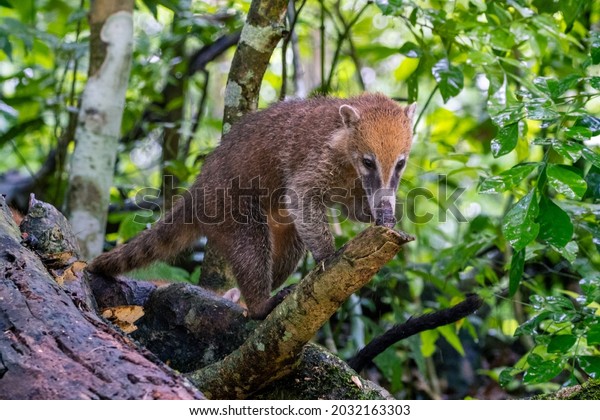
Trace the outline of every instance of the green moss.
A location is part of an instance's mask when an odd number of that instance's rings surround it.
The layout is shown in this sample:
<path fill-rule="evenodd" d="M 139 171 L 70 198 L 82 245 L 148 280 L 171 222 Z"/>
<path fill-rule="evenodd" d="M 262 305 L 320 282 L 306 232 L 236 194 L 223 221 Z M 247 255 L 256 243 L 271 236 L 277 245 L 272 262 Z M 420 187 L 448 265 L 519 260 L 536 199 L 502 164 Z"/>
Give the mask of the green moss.
<path fill-rule="evenodd" d="M 312 344 L 305 346 L 297 368 L 293 373 L 277 381 L 257 395 L 252 395 L 253 399 L 301 399 L 314 400 L 318 399 L 339 400 L 374 400 L 391 399 L 390 395 L 385 390 L 362 378 L 344 362 L 321 347 Z"/>

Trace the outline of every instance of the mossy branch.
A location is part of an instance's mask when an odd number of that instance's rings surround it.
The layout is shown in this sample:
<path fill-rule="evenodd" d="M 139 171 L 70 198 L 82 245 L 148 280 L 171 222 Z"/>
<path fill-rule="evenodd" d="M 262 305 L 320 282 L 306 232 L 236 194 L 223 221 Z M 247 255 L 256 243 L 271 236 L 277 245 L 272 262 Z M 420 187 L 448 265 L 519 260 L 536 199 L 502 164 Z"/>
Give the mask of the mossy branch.
<path fill-rule="evenodd" d="M 350 295 L 365 285 L 380 268 L 397 254 L 402 245 L 414 239 L 410 235 L 382 227 L 370 227 L 356 237 L 323 264 L 317 267 L 303 279 L 297 287 L 267 318 L 253 333 L 241 347 L 219 362 L 187 375 L 210 399 L 242 399 L 288 373 L 292 370 L 302 348 Z"/>

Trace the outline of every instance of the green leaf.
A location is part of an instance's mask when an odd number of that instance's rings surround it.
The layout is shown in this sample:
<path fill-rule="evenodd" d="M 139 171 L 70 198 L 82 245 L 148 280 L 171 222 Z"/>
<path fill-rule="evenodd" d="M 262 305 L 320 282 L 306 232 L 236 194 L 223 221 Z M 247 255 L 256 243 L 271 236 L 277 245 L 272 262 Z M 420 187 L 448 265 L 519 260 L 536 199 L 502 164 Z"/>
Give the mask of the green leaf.
<path fill-rule="evenodd" d="M 565 158 L 570 160 L 574 162 L 580 158 L 582 154 L 583 145 L 579 143 L 574 142 L 570 141 L 565 141 L 553 140 L 551 143 L 553 149 L 558 153 Z"/>
<path fill-rule="evenodd" d="M 552 337 L 548 345 L 547 350 L 550 353 L 565 353 L 576 343 L 577 339 L 574 335 L 566 334 L 556 335 Z"/>
<path fill-rule="evenodd" d="M 600 77 L 598 76 L 594 76 L 590 78 L 590 85 L 594 88 L 598 90 L 600 90 Z"/>
<path fill-rule="evenodd" d="M 523 380 L 524 384 L 536 384 L 550 381 L 552 379 L 558 375 L 563 370 L 562 365 L 562 359 L 558 358 L 549 360 L 541 361 L 536 360 L 536 363 L 532 365 L 526 370 Z M 531 355 L 528 359 L 528 364 L 532 358 Z M 539 355 L 534 355 L 539 357 L 541 359 Z"/>
<path fill-rule="evenodd" d="M 525 256 L 525 248 L 513 254 L 511 261 L 511 265 L 509 275 L 509 295 L 510 297 L 514 296 L 517 291 L 523 275 Z"/>
<path fill-rule="evenodd" d="M 550 318 L 552 314 L 550 311 L 543 311 L 537 315 L 520 325 L 515 331 L 514 336 L 517 337 L 523 335 L 532 335 L 537 334 L 537 329 L 540 324 L 544 321 Z"/>
<path fill-rule="evenodd" d="M 437 328 L 440 333 L 446 340 L 461 356 L 465 356 L 465 352 L 461 342 L 455 330 L 455 325 L 453 324 L 444 326 Z"/>
<path fill-rule="evenodd" d="M 11 3 L 7 0 L 0 0 L 0 5 L 1 7 L 10 8 L 12 9 L 13 7 Z"/>
<path fill-rule="evenodd" d="M 568 138 L 574 139 L 580 141 L 584 141 L 588 140 L 593 136 L 592 131 L 590 128 L 582 126 L 574 126 L 564 131 L 564 132 Z"/>
<path fill-rule="evenodd" d="M 540 226 L 535 220 L 539 212 L 539 207 L 534 189 L 532 190 L 515 204 L 508 212 L 505 216 L 503 222 L 503 232 L 506 239 L 513 247 L 517 251 L 523 249 L 537 237 Z"/>
<path fill-rule="evenodd" d="M 129 213 L 122 219 L 119 225 L 118 234 L 123 241 L 127 241 L 135 236 L 142 231 L 146 229 L 147 225 L 146 223 L 140 223 L 140 216 L 135 213 Z"/>
<path fill-rule="evenodd" d="M 464 78 L 463 74 L 459 68 L 451 65 L 446 57 L 435 64 L 432 69 L 432 73 L 439 86 L 440 92 L 445 103 L 451 98 L 457 95 L 463 89 L 464 83 Z"/>
<path fill-rule="evenodd" d="M 520 370 L 515 368 L 506 368 L 501 371 L 501 372 L 499 376 L 499 382 L 502 387 L 506 387 L 511 383 L 514 378 L 514 376 L 523 371 Z"/>
<path fill-rule="evenodd" d="M 584 370 L 590 377 L 595 378 L 600 378 L 600 356 L 579 356 L 577 359 L 582 370 Z"/>
<path fill-rule="evenodd" d="M 593 64 L 599 64 L 600 62 L 600 33 L 598 32 L 592 32 L 590 37 L 591 39 L 590 52 Z"/>
<path fill-rule="evenodd" d="M 567 213 L 550 199 L 542 196 L 540 203 L 540 207 L 538 220 L 540 227 L 538 239 L 545 241 L 559 248 L 564 248 L 571 239 L 573 235 L 574 229 L 571 219 Z"/>
<path fill-rule="evenodd" d="M 422 49 L 418 46 L 412 42 L 407 42 L 399 49 L 399 53 L 411 58 L 418 58 L 422 56 L 423 54 Z"/>
<path fill-rule="evenodd" d="M 596 324 L 589 329 L 586 335 L 587 343 L 590 346 L 595 345 L 599 345 L 600 343 L 600 324 Z"/>
<path fill-rule="evenodd" d="M 583 147 L 582 149 L 582 153 L 585 159 L 589 161 L 590 163 L 598 168 L 600 168 L 600 155 L 587 147 Z"/>
<path fill-rule="evenodd" d="M 503 192 L 514 189 L 516 187 L 540 165 L 537 163 L 528 163 L 516 166 L 495 176 L 484 179 L 479 186 L 479 193 L 486 194 L 490 194 Z"/>
<path fill-rule="evenodd" d="M 516 146 L 518 141 L 518 123 L 514 123 L 500 128 L 496 137 L 492 140 L 491 145 L 491 150 L 494 157 L 499 157 L 507 154 L 513 150 Z"/>
<path fill-rule="evenodd" d="M 553 109 L 551 104 L 545 101 L 541 100 L 533 100 L 525 104 L 526 113 L 528 119 L 534 120 L 545 121 L 558 119 L 560 115 L 557 111 Z"/>
<path fill-rule="evenodd" d="M 181 268 L 172 266 L 163 262 L 156 262 L 149 266 L 134 270 L 128 274 L 129 276 L 136 279 L 151 281 L 152 280 L 163 280 L 175 282 L 189 282 L 189 273 L 185 270 Z"/>
<path fill-rule="evenodd" d="M 565 166 L 561 165 L 550 164 L 547 168 L 548 183 L 558 192 L 566 196 L 571 199 L 581 200 L 587 189 L 587 185 L 584 179 L 576 173 Z"/>

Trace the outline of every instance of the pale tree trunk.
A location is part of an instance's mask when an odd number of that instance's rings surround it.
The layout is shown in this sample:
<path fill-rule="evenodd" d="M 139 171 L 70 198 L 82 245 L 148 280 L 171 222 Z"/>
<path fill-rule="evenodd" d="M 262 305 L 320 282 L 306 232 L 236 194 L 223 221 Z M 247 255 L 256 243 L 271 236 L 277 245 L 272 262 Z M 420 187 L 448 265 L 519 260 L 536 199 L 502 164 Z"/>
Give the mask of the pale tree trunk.
<path fill-rule="evenodd" d="M 89 78 L 82 96 L 75 138 L 76 144 L 71 163 L 67 196 L 66 211 L 80 242 L 83 258 L 92 258 L 102 252 L 110 190 L 113 180 L 113 175 L 128 80 L 130 72 L 133 40 L 133 0 L 96 0 L 91 3 L 89 19 L 91 30 Z"/>
<path fill-rule="evenodd" d="M 256 109 L 258 101 L 260 86 L 271 56 L 276 46 L 283 36 L 285 29 L 285 16 L 288 4 L 288 0 L 253 0 L 232 62 L 225 93 L 225 104 L 223 126 L 223 133 L 228 132 L 232 124 L 248 111 Z"/>

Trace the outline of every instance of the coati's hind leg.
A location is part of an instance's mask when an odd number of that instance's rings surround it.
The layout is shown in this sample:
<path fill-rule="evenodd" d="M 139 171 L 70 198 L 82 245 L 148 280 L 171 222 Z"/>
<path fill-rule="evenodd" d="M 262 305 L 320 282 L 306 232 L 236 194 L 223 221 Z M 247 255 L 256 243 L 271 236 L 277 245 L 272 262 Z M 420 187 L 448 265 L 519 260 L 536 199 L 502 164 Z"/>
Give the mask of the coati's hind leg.
<path fill-rule="evenodd" d="M 281 300 L 269 297 L 272 289 L 272 263 L 269 231 L 266 223 L 252 222 L 248 224 L 236 224 L 234 236 L 238 240 L 225 244 L 219 244 L 220 240 L 216 241 L 219 246 L 219 250 L 230 264 L 240 290 L 243 296 L 251 318 L 256 319 L 264 319 Z"/>
<path fill-rule="evenodd" d="M 271 229 L 273 268 L 273 279 L 272 284 L 273 290 L 285 282 L 290 275 L 294 272 L 302 256 L 306 253 L 306 249 L 295 228 L 294 225 L 289 225 L 284 229 Z"/>

